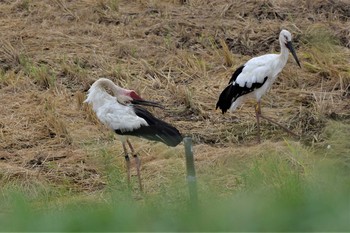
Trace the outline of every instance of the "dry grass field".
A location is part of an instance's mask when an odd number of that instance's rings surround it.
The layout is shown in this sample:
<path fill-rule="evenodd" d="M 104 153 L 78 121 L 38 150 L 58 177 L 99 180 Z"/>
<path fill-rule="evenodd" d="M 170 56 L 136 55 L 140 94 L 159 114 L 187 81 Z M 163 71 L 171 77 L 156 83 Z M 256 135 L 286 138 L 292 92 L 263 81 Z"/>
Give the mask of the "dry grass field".
<path fill-rule="evenodd" d="M 1 0 L 0 8 L 0 186 L 19 185 L 25 190 L 33 193 L 34 187 L 53 187 L 58 190 L 63 189 L 76 194 L 94 194 L 110 188 L 111 179 L 119 180 L 118 185 L 126 186 L 126 177 L 121 145 L 112 133 L 98 122 L 90 107 L 83 103 L 87 91 L 92 83 L 100 77 L 105 77 L 126 88 L 136 90 L 143 98 L 161 102 L 166 106 L 166 110 L 149 109 L 157 116 L 175 125 L 182 133 L 193 137 L 196 168 L 202 191 L 215 186 L 225 195 L 244 186 L 241 175 L 247 165 L 252 158 L 275 153 L 298 166 L 292 155 L 311 150 L 323 151 L 330 125 L 341 124 L 339 130 L 350 126 L 350 9 L 348 0 L 331 1 L 327 0 L 257 0 L 241 1 L 219 0 L 215 1 L 201 0 L 178 1 L 174 0 L 49 0 Z M 262 99 L 263 112 L 300 135 L 300 138 L 293 138 L 279 128 L 262 121 L 262 144 L 256 144 L 256 125 L 253 101 L 246 103 L 234 113 L 222 115 L 215 107 L 217 99 L 235 69 L 253 56 L 279 52 L 278 34 L 283 27 L 293 34 L 293 43 L 301 62 L 301 70 L 291 58 L 269 92 Z M 185 168 L 183 144 L 173 148 L 139 139 L 133 139 L 141 158 L 145 193 L 156 193 L 185 178 Z M 138 192 L 135 177 L 134 190 Z"/>

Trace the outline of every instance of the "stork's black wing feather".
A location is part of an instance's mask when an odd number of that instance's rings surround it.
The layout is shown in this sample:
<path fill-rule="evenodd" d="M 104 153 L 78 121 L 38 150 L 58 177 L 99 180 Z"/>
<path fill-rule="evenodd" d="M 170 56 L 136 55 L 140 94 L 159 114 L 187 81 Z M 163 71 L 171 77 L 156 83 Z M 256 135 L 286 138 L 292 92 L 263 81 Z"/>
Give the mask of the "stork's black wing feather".
<path fill-rule="evenodd" d="M 231 80 L 230 78 L 229 84 L 234 83 L 232 82 L 236 82 L 235 81 L 238 76 L 242 71 L 245 66 L 243 65 L 241 66 L 235 70 L 235 71 L 232 75 Z"/>
<path fill-rule="evenodd" d="M 222 92 L 219 97 L 219 99 L 216 105 L 216 109 L 219 108 L 221 109 L 223 114 L 228 110 L 233 102 L 239 97 L 249 93 L 262 86 L 263 86 L 266 81 L 268 77 L 265 77 L 262 83 L 254 83 L 250 86 L 252 87 L 242 86 L 244 87 L 239 86 L 239 84 L 235 83 L 230 83 Z"/>
<path fill-rule="evenodd" d="M 139 106 L 134 105 L 133 107 L 136 115 L 146 120 L 149 126 L 142 126 L 139 128 L 132 131 L 125 131 L 121 132 L 120 130 L 115 130 L 116 133 L 122 135 L 127 135 L 141 137 L 149 140 L 161 142 L 169 146 L 175 147 L 177 145 L 182 141 L 182 136 L 178 130 L 174 127 L 167 123 L 161 120 L 154 117 L 150 112 L 143 108 Z"/>

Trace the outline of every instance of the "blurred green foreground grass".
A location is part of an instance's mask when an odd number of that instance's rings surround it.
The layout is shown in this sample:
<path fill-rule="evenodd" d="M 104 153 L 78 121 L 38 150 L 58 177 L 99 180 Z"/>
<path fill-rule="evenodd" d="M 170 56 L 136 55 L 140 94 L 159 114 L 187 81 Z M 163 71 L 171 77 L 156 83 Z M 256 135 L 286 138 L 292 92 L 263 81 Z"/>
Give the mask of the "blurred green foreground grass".
<path fill-rule="evenodd" d="M 39 194 L 34 198 L 16 185 L 4 187 L 1 193 L 0 230 L 5 231 L 159 231 L 339 231 L 350 231 L 350 178 L 349 161 L 350 155 L 349 144 L 350 126 L 334 122 L 326 128 L 325 135 L 326 140 L 316 148 L 304 150 L 306 154 L 304 158 L 295 157 L 294 160 L 286 160 L 274 154 L 254 158 L 251 164 L 241 175 L 243 184 L 233 192 L 224 194 L 216 187 L 204 188 L 200 178 L 198 183 L 199 191 L 199 202 L 197 207 L 190 207 L 186 185 L 176 182 L 168 189 L 155 194 L 136 194 L 125 187 L 112 187 L 106 192 L 82 197 L 78 194 L 71 193 L 72 197 L 66 195 L 64 190 L 59 194 L 55 191 L 41 191 L 40 187 L 33 187 Z M 58 196 L 62 197 L 57 201 L 53 201 Z M 301 148 L 289 148 L 294 151 Z"/>

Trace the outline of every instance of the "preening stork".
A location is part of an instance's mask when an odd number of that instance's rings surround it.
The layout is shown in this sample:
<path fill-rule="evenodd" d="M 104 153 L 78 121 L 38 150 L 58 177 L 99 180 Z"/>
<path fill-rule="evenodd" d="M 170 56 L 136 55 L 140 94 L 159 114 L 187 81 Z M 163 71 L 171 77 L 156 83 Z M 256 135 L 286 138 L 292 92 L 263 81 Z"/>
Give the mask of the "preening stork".
<path fill-rule="evenodd" d="M 228 111 L 233 111 L 248 98 L 254 98 L 258 101 L 255 107 L 258 135 L 257 133 L 258 142 L 260 142 L 260 117 L 265 119 L 281 127 L 291 134 L 296 135 L 285 127 L 270 119 L 261 114 L 261 109 L 260 102 L 261 98 L 270 88 L 280 72 L 287 63 L 289 52 L 290 51 L 299 67 L 301 66 L 292 44 L 292 37 L 290 32 L 286 30 L 282 30 L 279 35 L 279 41 L 281 50 L 280 54 L 268 54 L 253 58 L 248 61 L 237 69 L 232 76 L 227 87 L 222 92 L 216 105 L 216 109 L 220 108 L 223 114 Z"/>
<path fill-rule="evenodd" d="M 130 185 L 130 161 L 126 143 L 129 146 L 131 153 L 135 159 L 140 190 L 142 189 L 140 170 L 140 161 L 130 141 L 128 136 L 134 136 L 144 138 L 153 141 L 161 142 L 169 146 L 175 147 L 177 145 L 182 141 L 182 137 L 180 133 L 176 128 L 165 122 L 155 117 L 148 111 L 140 105 L 164 108 L 159 104 L 154 102 L 143 100 L 135 91 L 122 88 L 114 84 L 111 80 L 105 78 L 101 78 L 93 83 L 88 92 L 87 98 L 84 102 L 91 104 L 100 122 L 101 122 L 111 129 L 120 136 L 124 152 L 127 170 L 128 182 Z M 113 96 L 106 91 L 109 90 L 113 93 Z"/>

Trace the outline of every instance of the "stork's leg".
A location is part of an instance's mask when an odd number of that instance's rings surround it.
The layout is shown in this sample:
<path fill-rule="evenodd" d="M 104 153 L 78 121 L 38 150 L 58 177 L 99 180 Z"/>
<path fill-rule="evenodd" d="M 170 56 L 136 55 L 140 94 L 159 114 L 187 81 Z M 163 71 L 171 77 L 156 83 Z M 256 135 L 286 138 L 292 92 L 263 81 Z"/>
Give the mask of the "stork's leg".
<path fill-rule="evenodd" d="M 136 163 L 136 166 L 138 179 L 140 191 L 142 191 L 142 186 L 141 177 L 140 168 L 141 164 L 140 160 L 131 143 L 128 138 L 127 141 L 127 142 L 130 148 L 131 152 L 132 153 Z"/>
<path fill-rule="evenodd" d="M 257 139 L 258 143 L 262 142 L 260 140 L 260 122 L 261 110 L 260 101 L 258 101 L 255 107 L 256 118 L 257 122 Z"/>
<path fill-rule="evenodd" d="M 130 169 L 130 159 L 128 154 L 127 151 L 126 147 L 125 142 L 122 142 L 122 144 L 124 152 L 125 159 L 127 170 L 127 179 L 129 187 L 130 185 L 130 180 L 131 176 Z"/>
<path fill-rule="evenodd" d="M 258 112 L 256 109 L 257 117 L 258 120 L 258 116 L 270 122 L 271 123 L 276 125 L 280 127 L 290 134 L 296 137 L 300 137 L 299 136 L 284 126 L 273 120 L 261 114 L 260 100 L 259 102 L 258 100 Z M 258 130 L 260 130 L 259 127 L 258 125 Z"/>
<path fill-rule="evenodd" d="M 300 137 L 298 135 L 290 130 L 286 127 L 271 119 L 266 117 L 265 116 L 260 114 L 260 117 L 270 122 L 271 123 L 272 123 L 280 127 L 290 134 L 296 137 Z"/>

